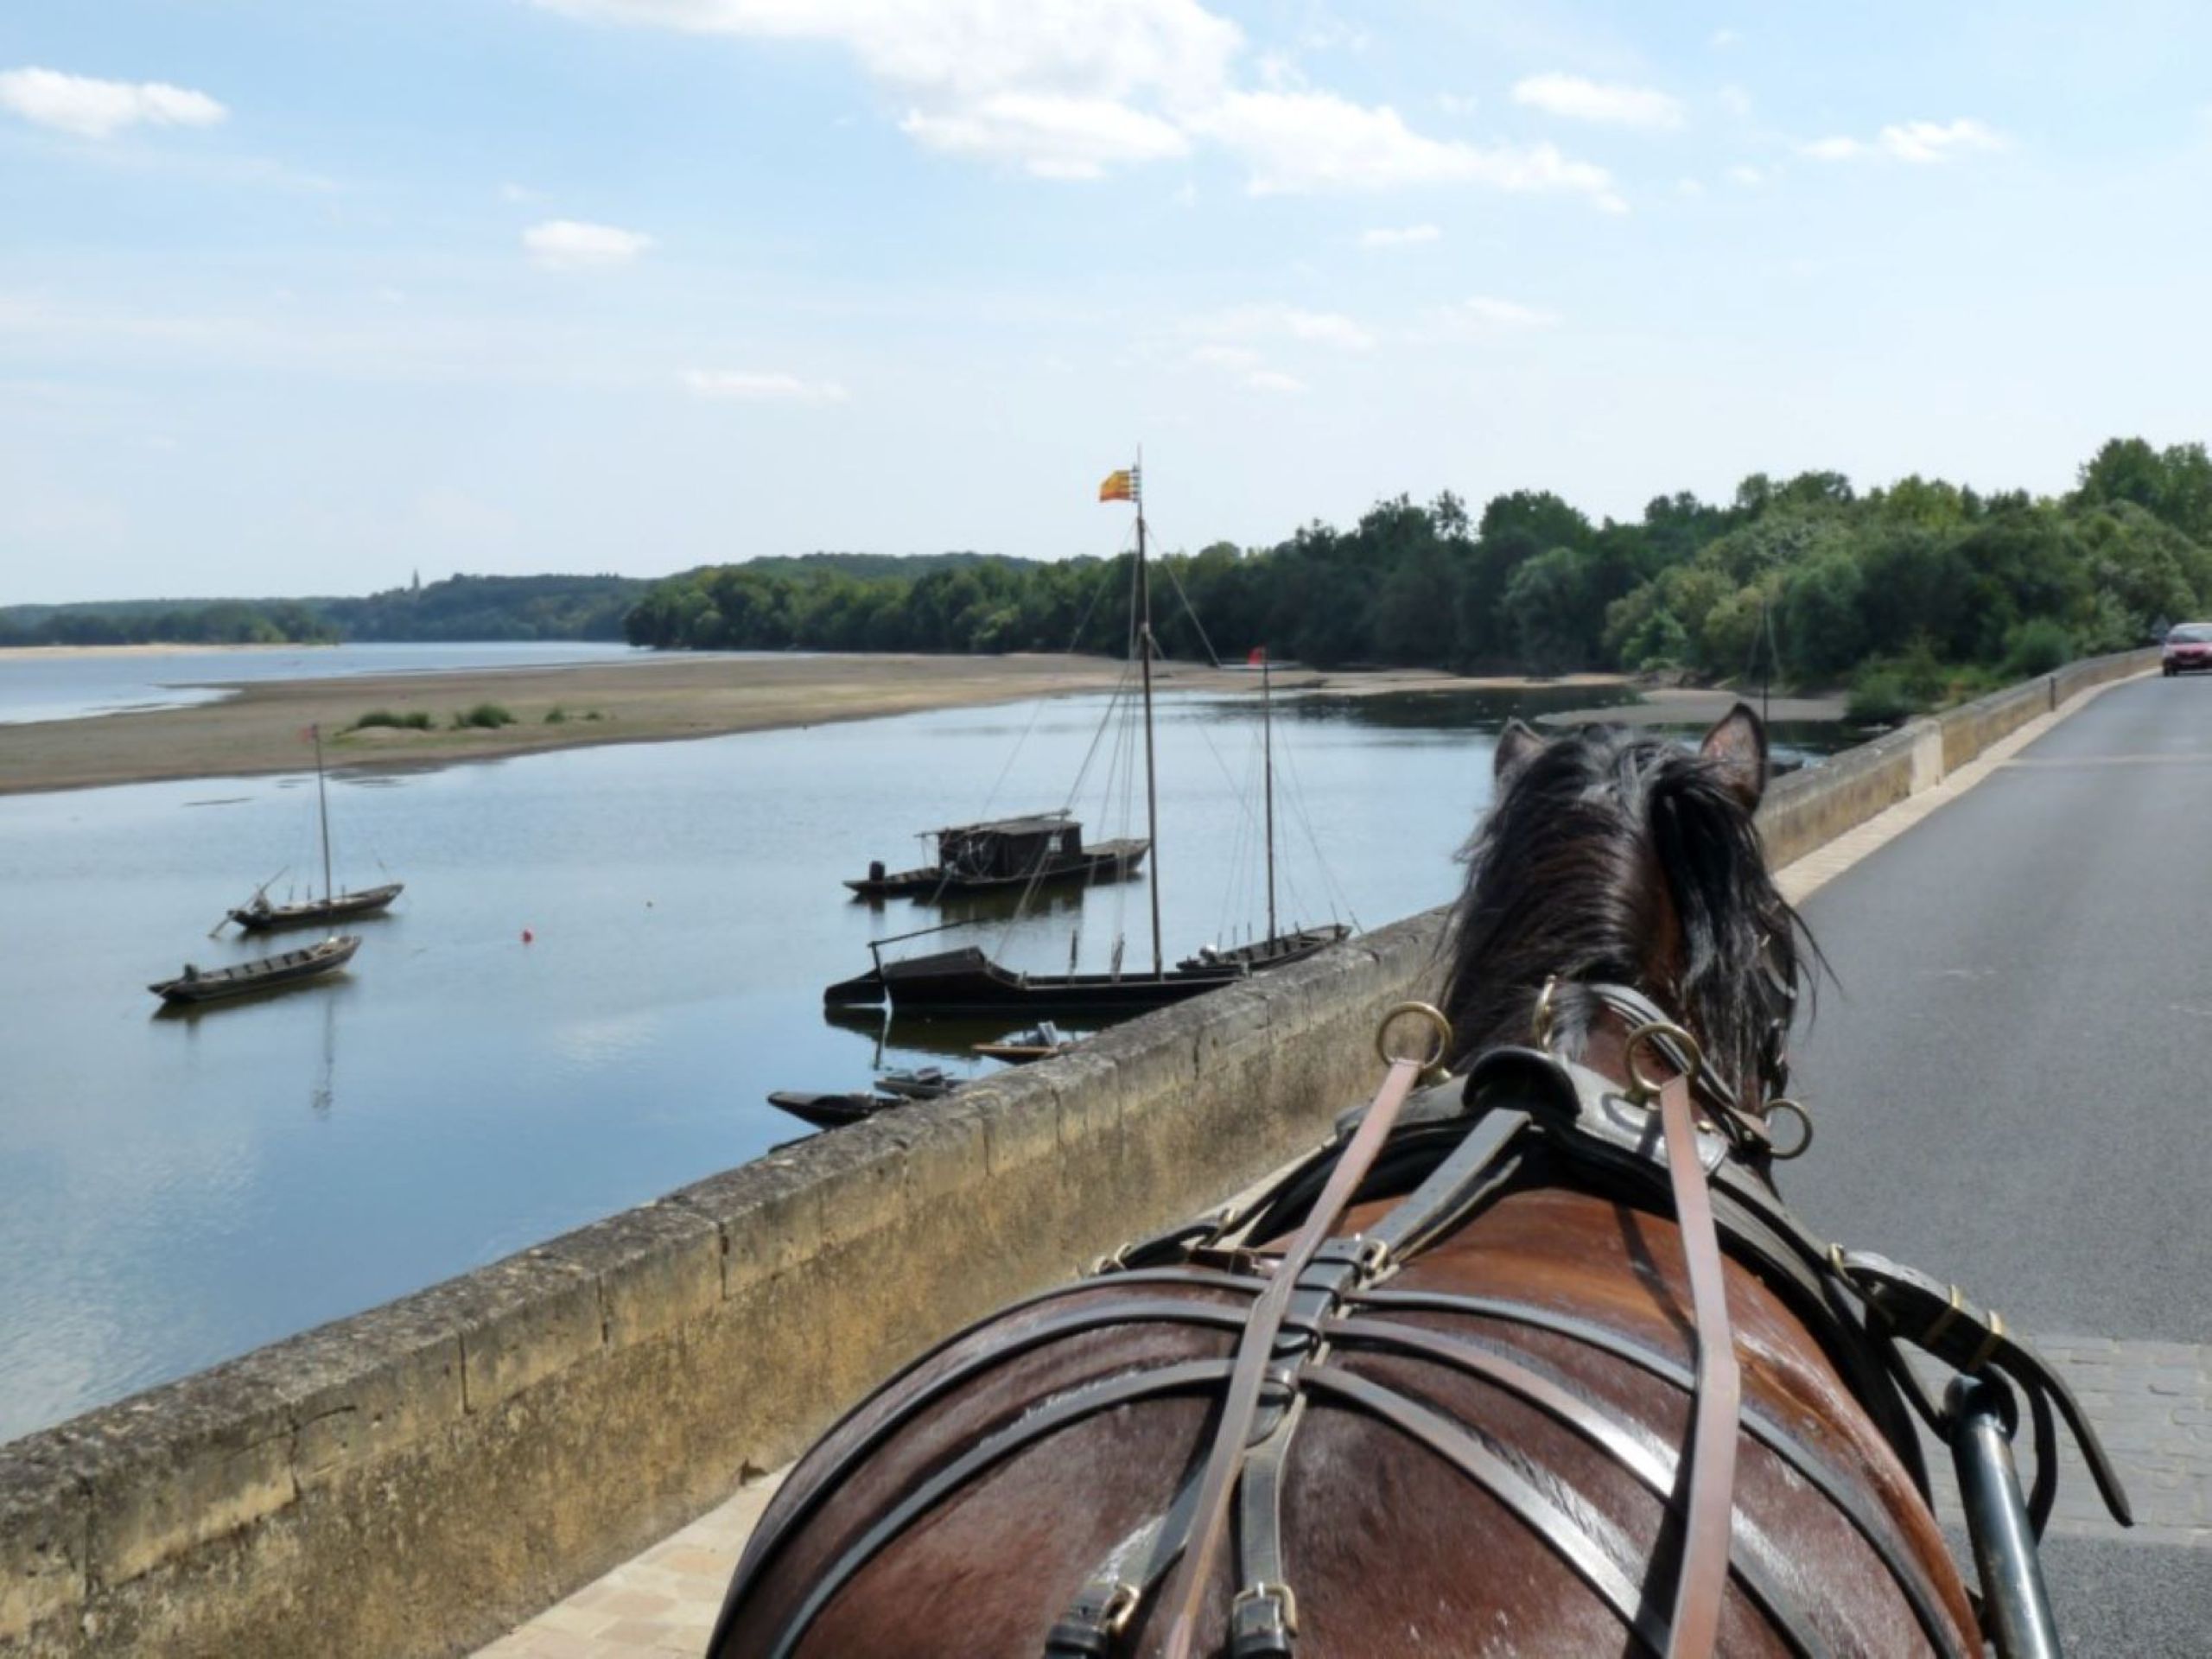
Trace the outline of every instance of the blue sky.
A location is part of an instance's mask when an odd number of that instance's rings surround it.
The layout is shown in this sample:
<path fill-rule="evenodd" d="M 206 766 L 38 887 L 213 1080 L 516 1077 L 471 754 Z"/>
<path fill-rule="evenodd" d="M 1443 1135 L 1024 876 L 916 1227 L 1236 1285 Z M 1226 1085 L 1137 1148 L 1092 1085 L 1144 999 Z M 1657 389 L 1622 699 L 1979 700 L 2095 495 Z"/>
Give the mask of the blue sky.
<path fill-rule="evenodd" d="M 1145 445 L 1151 519 L 1167 545 L 1272 542 L 1312 518 L 1348 521 L 1380 495 L 1552 487 L 1592 512 L 1631 517 L 1663 490 L 1726 495 L 1745 473 L 1836 467 L 1866 485 L 1915 472 L 2055 492 L 2105 435 L 2205 436 L 2212 159 L 2211 15 L 2185 5 L 1229 3 L 1217 0 L 102 0 L 0 15 L 0 601 L 143 595 L 359 592 L 456 571 L 665 570 L 810 549 L 1112 552 L 1128 515 L 1092 502 L 1096 479 Z"/>

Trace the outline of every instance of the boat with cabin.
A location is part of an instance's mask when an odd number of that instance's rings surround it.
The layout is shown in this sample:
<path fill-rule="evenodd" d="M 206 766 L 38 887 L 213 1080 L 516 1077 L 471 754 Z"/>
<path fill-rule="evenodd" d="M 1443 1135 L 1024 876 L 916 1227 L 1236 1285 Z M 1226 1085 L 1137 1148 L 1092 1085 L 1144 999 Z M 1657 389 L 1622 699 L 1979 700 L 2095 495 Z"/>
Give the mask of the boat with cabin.
<path fill-rule="evenodd" d="M 1154 852 L 1149 889 L 1153 962 L 1150 972 L 1122 970 L 1118 942 L 1111 971 L 1085 973 L 1070 972 L 1038 974 L 1005 967 L 977 946 L 962 946 L 911 957 L 888 957 L 883 947 L 944 931 L 933 927 L 870 942 L 871 970 L 825 988 L 824 1002 L 832 1007 L 889 1006 L 893 1013 L 942 1017 L 1007 1014 L 1119 1020 L 1233 984 L 1260 972 L 1306 959 L 1348 936 L 1350 928 L 1339 923 L 1279 931 L 1276 918 L 1274 785 L 1270 684 L 1262 653 L 1263 741 L 1266 746 L 1268 932 L 1262 938 L 1224 950 L 1210 947 L 1167 968 L 1161 946 L 1158 812 L 1154 712 L 1154 664 L 1160 648 L 1153 627 L 1141 466 L 1110 474 L 1100 488 L 1101 501 L 1128 501 L 1136 507 L 1133 647 L 1141 666 L 1147 848 Z"/>
<path fill-rule="evenodd" d="M 872 862 L 866 876 L 844 881 L 857 896 L 872 899 L 899 895 L 928 898 L 995 891 L 1048 883 L 1118 880 L 1135 873 L 1150 845 L 1141 838 L 1113 839 L 1084 846 L 1082 825 L 1065 810 L 943 828 L 926 833 L 938 845 L 935 861 L 907 871 L 888 872 L 880 860 Z"/>

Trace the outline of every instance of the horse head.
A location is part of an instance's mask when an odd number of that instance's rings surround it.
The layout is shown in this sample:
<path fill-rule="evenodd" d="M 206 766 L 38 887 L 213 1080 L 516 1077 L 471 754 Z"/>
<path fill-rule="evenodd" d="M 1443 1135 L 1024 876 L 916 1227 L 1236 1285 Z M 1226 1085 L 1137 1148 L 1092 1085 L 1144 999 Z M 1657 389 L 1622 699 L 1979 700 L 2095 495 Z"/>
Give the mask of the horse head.
<path fill-rule="evenodd" d="M 1497 801 L 1463 853 L 1469 872 L 1452 920 L 1445 1010 L 1457 1035 L 1459 1063 L 1498 1043 L 1529 1041 L 1546 986 L 1556 980 L 1557 1039 L 1570 1055 L 1581 1052 L 1596 1008 L 1573 988 L 1603 982 L 1638 989 L 1697 1036 L 1708 1062 L 1744 1102 L 1757 1103 L 1783 1092 L 1787 1081 L 1786 1041 L 1804 971 L 1819 955 L 1802 920 L 1773 884 L 1753 821 L 1769 771 L 1767 734 L 1757 714 L 1740 702 L 1707 732 L 1697 750 L 1611 726 L 1586 726 L 1548 741 L 1516 720 L 1505 728 L 1495 753 Z"/>

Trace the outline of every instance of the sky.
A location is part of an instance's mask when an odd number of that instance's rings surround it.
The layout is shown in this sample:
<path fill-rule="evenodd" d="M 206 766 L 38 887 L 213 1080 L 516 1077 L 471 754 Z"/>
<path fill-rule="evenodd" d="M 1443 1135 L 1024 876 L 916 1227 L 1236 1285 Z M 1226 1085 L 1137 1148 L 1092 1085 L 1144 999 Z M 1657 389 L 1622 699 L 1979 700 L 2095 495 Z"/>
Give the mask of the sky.
<path fill-rule="evenodd" d="M 1160 545 L 1271 544 L 1312 519 L 1348 524 L 1379 498 L 1551 488 L 1593 514 L 1631 518 L 1662 492 L 1726 497 L 1744 474 L 1832 467 L 1869 486 L 1913 473 L 2054 493 L 2104 437 L 2204 438 L 2212 339 L 2200 315 L 2212 270 L 2212 11 L 2179 3 L 1853 4 L 1133 0 L 91 0 L 0 11 L 0 603 L 143 596 L 360 593 L 457 572 L 666 571 L 809 550 L 1110 554 L 1127 542 L 1128 510 L 1096 504 L 1097 480 L 1143 449 L 1148 520 Z"/>

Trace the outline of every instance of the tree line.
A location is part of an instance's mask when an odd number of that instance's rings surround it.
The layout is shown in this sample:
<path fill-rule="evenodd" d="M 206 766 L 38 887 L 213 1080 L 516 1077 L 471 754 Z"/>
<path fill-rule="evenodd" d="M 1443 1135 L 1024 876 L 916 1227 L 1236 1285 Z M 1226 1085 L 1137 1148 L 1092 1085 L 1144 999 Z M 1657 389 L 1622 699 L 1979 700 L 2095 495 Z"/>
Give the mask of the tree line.
<path fill-rule="evenodd" d="M 1709 681 L 1763 671 L 1797 685 L 1859 685 L 1866 713 L 1910 706 L 2087 655 L 2146 644 L 2162 625 L 2212 611 L 2212 460 L 2197 442 L 2157 448 L 2142 439 L 2113 439 L 2079 469 L 2076 488 L 2060 497 L 1992 493 L 1916 476 L 1861 493 L 1837 472 L 1746 478 L 1725 504 L 1681 493 L 1653 499 L 1637 521 L 1594 520 L 1549 492 L 1519 492 L 1493 499 L 1477 518 L 1450 493 L 1424 505 L 1402 496 L 1379 502 L 1348 531 L 1314 522 L 1270 548 L 1223 543 L 1160 558 L 1154 607 L 1164 648 L 1177 656 L 1241 658 L 1255 645 L 1322 667 L 1375 664 L 1477 671 L 1672 671 Z M 975 559 L 910 574 L 735 564 L 699 569 L 657 585 L 627 616 L 631 643 L 663 647 L 934 652 L 1127 651 L 1127 556 L 1048 563 Z"/>
<path fill-rule="evenodd" d="M 24 607 L 0 615 L 0 648 L 39 645 L 90 646 L 155 644 L 260 645 L 290 643 L 334 643 L 340 637 L 337 626 L 298 601 L 216 601 L 199 602 Z"/>
<path fill-rule="evenodd" d="M 107 601 L 0 608 L 0 646 L 149 644 L 262 645 L 288 643 L 579 640 L 620 642 L 628 614 L 653 586 L 648 580 L 608 575 L 456 576 L 397 588 L 364 597 Z"/>

